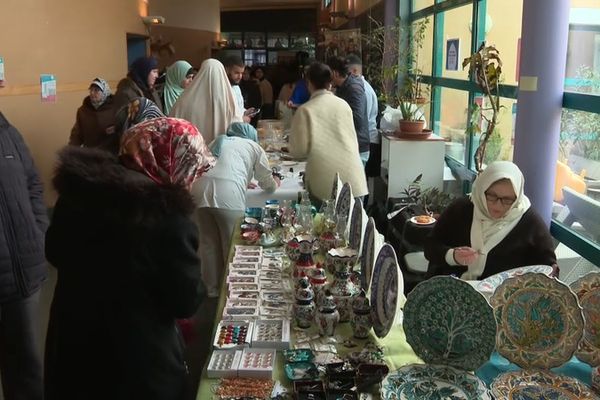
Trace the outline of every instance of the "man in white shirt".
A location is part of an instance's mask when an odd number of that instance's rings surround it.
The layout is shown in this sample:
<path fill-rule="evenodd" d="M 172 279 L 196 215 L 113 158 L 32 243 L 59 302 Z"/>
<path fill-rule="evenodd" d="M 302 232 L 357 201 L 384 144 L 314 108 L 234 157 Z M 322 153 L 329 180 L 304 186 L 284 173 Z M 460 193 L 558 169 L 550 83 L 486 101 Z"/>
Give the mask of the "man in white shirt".
<path fill-rule="evenodd" d="M 243 120 L 247 123 L 251 121 L 251 117 L 255 110 L 253 108 L 247 109 L 244 108 L 244 99 L 239 84 L 243 75 L 245 67 L 243 60 L 238 56 L 232 55 L 224 59 L 223 64 L 232 87 L 237 110 L 238 109 L 244 110 Z"/>

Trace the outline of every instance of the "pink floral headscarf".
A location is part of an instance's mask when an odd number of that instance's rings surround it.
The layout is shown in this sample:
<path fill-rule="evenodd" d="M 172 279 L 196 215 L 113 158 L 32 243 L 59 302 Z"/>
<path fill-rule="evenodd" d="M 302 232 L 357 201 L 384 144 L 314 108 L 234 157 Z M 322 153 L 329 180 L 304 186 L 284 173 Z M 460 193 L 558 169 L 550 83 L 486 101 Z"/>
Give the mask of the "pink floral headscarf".
<path fill-rule="evenodd" d="M 148 120 L 134 126 L 125 132 L 121 140 L 120 156 L 124 164 L 128 167 L 143 173 L 159 184 L 178 184 L 190 187 L 194 180 L 214 166 L 216 160 L 206 145 L 202 136 L 195 126 L 186 120 L 175 118 L 161 117 Z"/>

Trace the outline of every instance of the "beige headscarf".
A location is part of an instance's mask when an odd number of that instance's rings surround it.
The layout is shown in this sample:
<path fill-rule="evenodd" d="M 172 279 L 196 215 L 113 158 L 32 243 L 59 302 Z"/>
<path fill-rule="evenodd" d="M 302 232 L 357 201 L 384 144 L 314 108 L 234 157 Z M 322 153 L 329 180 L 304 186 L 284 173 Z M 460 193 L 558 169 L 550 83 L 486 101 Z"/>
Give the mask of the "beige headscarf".
<path fill-rule="evenodd" d="M 475 263 L 468 266 L 468 270 L 461 276 L 462 279 L 471 280 L 479 279 L 484 270 L 488 253 L 505 238 L 518 223 L 523 215 L 530 207 L 530 201 L 524 194 L 524 177 L 519 168 L 511 162 L 505 161 L 496 161 L 489 165 L 475 180 L 472 188 L 471 199 L 474 205 L 473 219 L 470 232 L 471 246 L 474 250 L 478 250 L 480 254 Z M 493 219 L 489 213 L 485 193 L 490 186 L 502 179 L 509 179 L 516 195 L 516 200 L 506 214 L 501 219 Z"/>
<path fill-rule="evenodd" d="M 224 134 L 232 122 L 241 122 L 236 115 L 236 107 L 231 86 L 223 65 L 217 59 L 208 59 L 203 62 L 199 71 L 189 86 L 178 99 L 170 112 L 170 116 L 184 119 L 189 121 L 196 126 L 203 136 L 206 143 L 211 143 L 217 135 Z"/>

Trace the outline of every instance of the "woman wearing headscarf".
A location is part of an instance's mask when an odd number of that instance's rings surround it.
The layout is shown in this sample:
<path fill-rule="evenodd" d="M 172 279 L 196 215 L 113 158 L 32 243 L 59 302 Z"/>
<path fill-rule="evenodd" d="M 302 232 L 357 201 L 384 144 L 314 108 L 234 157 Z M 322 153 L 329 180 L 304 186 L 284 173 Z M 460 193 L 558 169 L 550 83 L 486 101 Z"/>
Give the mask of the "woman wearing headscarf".
<path fill-rule="evenodd" d="M 192 191 L 198 207 L 198 223 L 201 234 L 199 249 L 203 278 L 209 297 L 218 297 L 220 283 L 230 247 L 230 241 L 235 227 L 244 214 L 246 199 L 246 190 L 253 177 L 258 181 L 258 185 L 264 190 L 272 192 L 279 186 L 279 179 L 273 176 L 266 154 L 257 142 L 257 133 L 255 128 L 246 123 L 233 123 L 225 136 L 221 135 L 216 139 L 211 147 L 212 152 L 218 159 L 216 166 L 195 183 Z"/>
<path fill-rule="evenodd" d="M 447 208 L 440 217 L 425 247 L 425 257 L 430 261 L 429 274 L 455 274 L 466 280 L 482 279 L 505 270 L 528 265 L 551 265 L 558 272 L 553 242 L 548 230 L 542 219 L 531 206 L 529 200 L 524 193 L 524 178 L 518 167 L 510 161 L 498 161 L 489 165 L 474 181 L 470 198 L 458 199 Z"/>
<path fill-rule="evenodd" d="M 124 106 L 137 97 L 144 97 L 153 101 L 162 111 L 162 103 L 160 97 L 155 89 L 155 83 L 158 76 L 158 61 L 153 57 L 140 57 L 133 62 L 128 73 L 127 77 L 122 79 L 118 84 L 115 96 L 115 101 L 117 110 Z"/>
<path fill-rule="evenodd" d="M 214 159 L 196 128 L 187 121 L 163 117 L 146 121 L 131 128 L 123 135 L 120 156 L 96 149 L 86 150 L 69 146 L 61 152 L 53 183 L 59 195 L 46 237 L 46 258 L 59 271 L 51 310 L 47 337 L 45 387 L 47 400 L 80 398 L 93 399 L 183 399 L 187 376 L 183 353 L 183 343 L 174 321 L 193 315 L 205 294 L 197 254 L 198 230 L 191 217 L 195 207 L 189 190 L 194 180 L 214 165 Z M 82 366 L 82 351 L 86 360 Z"/>
<path fill-rule="evenodd" d="M 91 83 L 89 87 L 89 95 L 84 98 L 83 103 L 77 111 L 76 117 L 76 121 L 72 129 L 69 141 L 69 145 L 88 147 L 105 147 L 115 135 L 115 113 L 116 109 L 110 87 L 107 81 L 101 78 L 95 78 Z"/>
<path fill-rule="evenodd" d="M 183 60 L 179 60 L 167 68 L 166 77 L 163 93 L 163 102 L 165 114 L 169 114 L 175 103 L 184 91 L 191 83 L 194 76 L 194 70 L 191 64 Z"/>
<path fill-rule="evenodd" d="M 194 124 L 202 134 L 207 143 L 212 142 L 217 136 L 225 133 L 232 122 L 242 122 L 243 110 L 239 110 L 236 106 L 232 89 L 223 64 L 216 59 L 207 59 L 202 64 L 200 69 L 191 84 L 178 99 L 169 115 L 174 117 L 186 119 Z"/>

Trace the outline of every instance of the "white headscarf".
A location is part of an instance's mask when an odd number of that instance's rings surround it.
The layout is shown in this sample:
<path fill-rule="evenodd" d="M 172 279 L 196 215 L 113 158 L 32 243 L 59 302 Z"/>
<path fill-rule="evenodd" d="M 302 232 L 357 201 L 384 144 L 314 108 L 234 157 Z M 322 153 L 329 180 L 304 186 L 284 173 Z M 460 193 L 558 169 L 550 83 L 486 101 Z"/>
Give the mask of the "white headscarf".
<path fill-rule="evenodd" d="M 474 205 L 473 219 L 470 233 L 471 247 L 481 253 L 474 264 L 468 266 L 468 270 L 461 276 L 462 279 L 471 280 L 478 279 L 484 271 L 488 253 L 505 238 L 518 223 L 523 215 L 530 207 L 530 201 L 524 194 L 524 177 L 519 168 L 511 162 L 505 161 L 496 161 L 491 164 L 475 179 L 472 190 L 471 199 Z M 489 213 L 485 193 L 493 184 L 502 179 L 509 179 L 516 195 L 516 200 L 504 216 L 499 219 L 493 219 Z"/>
<path fill-rule="evenodd" d="M 225 133 L 232 122 L 241 122 L 236 116 L 236 107 L 231 86 L 223 65 L 217 59 L 208 59 L 203 62 L 199 71 L 190 85 L 177 100 L 169 115 L 174 117 L 185 119 L 194 124 L 202 134 L 206 143 L 211 143 L 217 135 L 221 135 Z"/>

